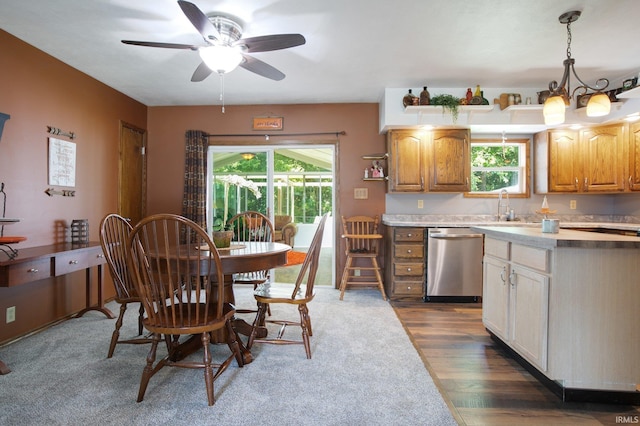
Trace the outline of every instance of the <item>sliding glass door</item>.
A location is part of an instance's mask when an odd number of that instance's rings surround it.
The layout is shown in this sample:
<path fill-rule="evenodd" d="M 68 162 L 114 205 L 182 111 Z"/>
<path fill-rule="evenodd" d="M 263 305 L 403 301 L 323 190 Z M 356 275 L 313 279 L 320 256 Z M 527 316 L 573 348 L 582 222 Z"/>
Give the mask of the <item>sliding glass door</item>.
<path fill-rule="evenodd" d="M 334 216 L 334 161 L 335 149 L 333 144 L 324 145 L 234 146 L 213 146 L 209 147 L 207 209 L 209 230 L 221 225 L 235 214 L 247 210 L 256 210 L 266 215 L 277 225 L 287 222 L 294 223 L 296 230 L 294 237 L 289 243 L 295 251 L 306 252 L 316 229 L 316 223 L 324 213 L 329 212 Z M 334 265 L 333 220 L 329 220 L 325 229 L 323 244 L 324 262 L 327 269 L 318 274 L 318 281 L 323 274 L 323 282 L 316 283 L 331 285 L 334 281 Z M 281 268 L 295 272 L 296 268 Z"/>

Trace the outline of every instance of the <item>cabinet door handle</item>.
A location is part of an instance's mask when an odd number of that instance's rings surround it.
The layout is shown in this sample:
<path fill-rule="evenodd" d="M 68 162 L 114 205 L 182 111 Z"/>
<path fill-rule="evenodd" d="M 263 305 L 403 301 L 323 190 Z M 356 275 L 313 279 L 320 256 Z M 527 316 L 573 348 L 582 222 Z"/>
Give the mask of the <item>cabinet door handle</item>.
<path fill-rule="evenodd" d="M 36 268 L 32 268 L 27 271 L 29 273 L 36 273 L 40 271 Z"/>
<path fill-rule="evenodd" d="M 575 186 L 577 190 L 578 187 L 578 183 L 579 185 L 578 181 L 579 183 L 577 176 L 575 179 Z"/>
<path fill-rule="evenodd" d="M 586 176 L 584 179 L 584 191 L 588 191 L 588 179 Z"/>
<path fill-rule="evenodd" d="M 501 272 L 500 275 L 501 280 L 503 281 L 503 286 L 506 282 L 505 275 L 504 275 L 506 272 L 506 265 Z"/>
<path fill-rule="evenodd" d="M 425 189 L 424 188 L 424 177 L 421 176 L 420 181 L 421 179 L 421 190 Z"/>
<path fill-rule="evenodd" d="M 509 275 L 509 282 L 512 287 L 514 287 L 516 283 L 515 282 L 514 277 L 515 279 L 515 271 L 516 270 L 512 269 Z"/>
<path fill-rule="evenodd" d="M 72 260 L 68 262 L 70 263 L 68 264 L 73 265 L 78 264 L 78 261 L 76 260 Z"/>

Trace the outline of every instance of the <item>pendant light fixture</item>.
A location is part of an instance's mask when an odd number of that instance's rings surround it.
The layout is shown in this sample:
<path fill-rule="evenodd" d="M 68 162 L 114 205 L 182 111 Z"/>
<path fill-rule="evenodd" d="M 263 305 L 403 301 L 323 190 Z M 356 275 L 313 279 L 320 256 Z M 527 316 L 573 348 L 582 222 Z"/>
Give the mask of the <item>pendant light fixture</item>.
<path fill-rule="evenodd" d="M 592 117 L 604 116 L 609 114 L 611 107 L 611 103 L 608 96 L 601 91 L 607 88 L 609 84 L 609 80 L 605 78 L 599 78 L 593 87 L 583 82 L 577 74 L 574 67 L 575 60 L 571 55 L 571 46 L 572 36 L 570 27 L 572 22 L 576 22 L 582 13 L 579 11 L 570 11 L 563 14 L 559 18 L 559 22 L 567 25 L 567 59 L 563 60 L 564 70 L 562 78 L 559 84 L 555 79 L 549 83 L 549 89 L 551 94 L 544 104 L 543 113 L 546 125 L 553 125 L 562 124 L 565 120 L 565 110 L 574 96 L 575 92 L 580 90 L 582 95 L 589 95 L 589 100 L 587 106 L 587 116 Z M 571 91 L 571 73 L 581 85 Z M 587 93 L 590 89 L 593 93 Z"/>

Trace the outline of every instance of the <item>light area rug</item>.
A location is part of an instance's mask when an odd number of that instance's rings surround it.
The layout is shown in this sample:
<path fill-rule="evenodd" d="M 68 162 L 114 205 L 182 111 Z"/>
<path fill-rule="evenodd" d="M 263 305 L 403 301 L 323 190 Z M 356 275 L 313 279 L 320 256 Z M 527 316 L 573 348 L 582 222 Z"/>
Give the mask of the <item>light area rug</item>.
<path fill-rule="evenodd" d="M 151 379 L 143 402 L 136 403 L 139 382 L 148 349 L 147 345 L 118 345 L 113 358 L 106 359 L 111 333 L 115 322 L 96 312 L 60 323 L 41 332 L 0 348 L 0 357 L 13 371 L 0 377 L 0 425 L 221 425 L 456 425 L 455 421 L 391 306 L 381 299 L 379 291 L 366 289 L 348 292 L 344 301 L 338 301 L 339 291 L 321 286 L 309 307 L 313 325 L 312 360 L 307 359 L 302 345 L 255 345 L 253 349 L 254 361 L 241 369 L 234 363 L 214 382 L 216 403 L 208 407 L 202 370 L 164 368 Z M 137 306 L 129 306 L 122 332 L 125 337 L 135 334 Z M 298 318 L 296 307 L 275 305 L 272 309 L 273 318 Z M 235 299 L 240 307 L 253 302 L 250 286 L 237 286 Z M 215 360 L 228 353 L 227 345 L 215 345 L 212 351 Z M 107 306 L 116 314 L 120 306 L 111 301 Z M 286 331 L 297 335 L 299 328 Z M 167 350 L 159 348 L 159 356 Z"/>

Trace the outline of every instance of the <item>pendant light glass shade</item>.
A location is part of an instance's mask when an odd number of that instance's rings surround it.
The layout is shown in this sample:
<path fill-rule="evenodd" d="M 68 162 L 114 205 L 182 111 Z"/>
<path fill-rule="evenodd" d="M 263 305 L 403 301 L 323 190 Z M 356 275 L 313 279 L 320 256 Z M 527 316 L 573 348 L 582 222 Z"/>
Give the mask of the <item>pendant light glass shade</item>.
<path fill-rule="evenodd" d="M 604 93 L 599 92 L 592 95 L 588 101 L 586 113 L 588 117 L 596 117 L 605 116 L 609 114 L 611 109 L 611 103 L 609 97 Z"/>
<path fill-rule="evenodd" d="M 242 62 L 243 58 L 240 52 L 233 48 L 228 46 L 220 46 L 214 45 L 198 49 L 201 58 L 204 62 L 211 70 L 221 74 L 227 73 L 232 71 Z"/>
<path fill-rule="evenodd" d="M 566 106 L 563 97 L 559 95 L 555 95 L 548 98 L 545 102 L 543 108 L 543 113 L 545 125 L 553 125 L 562 124 L 565 120 L 565 112 Z"/>

